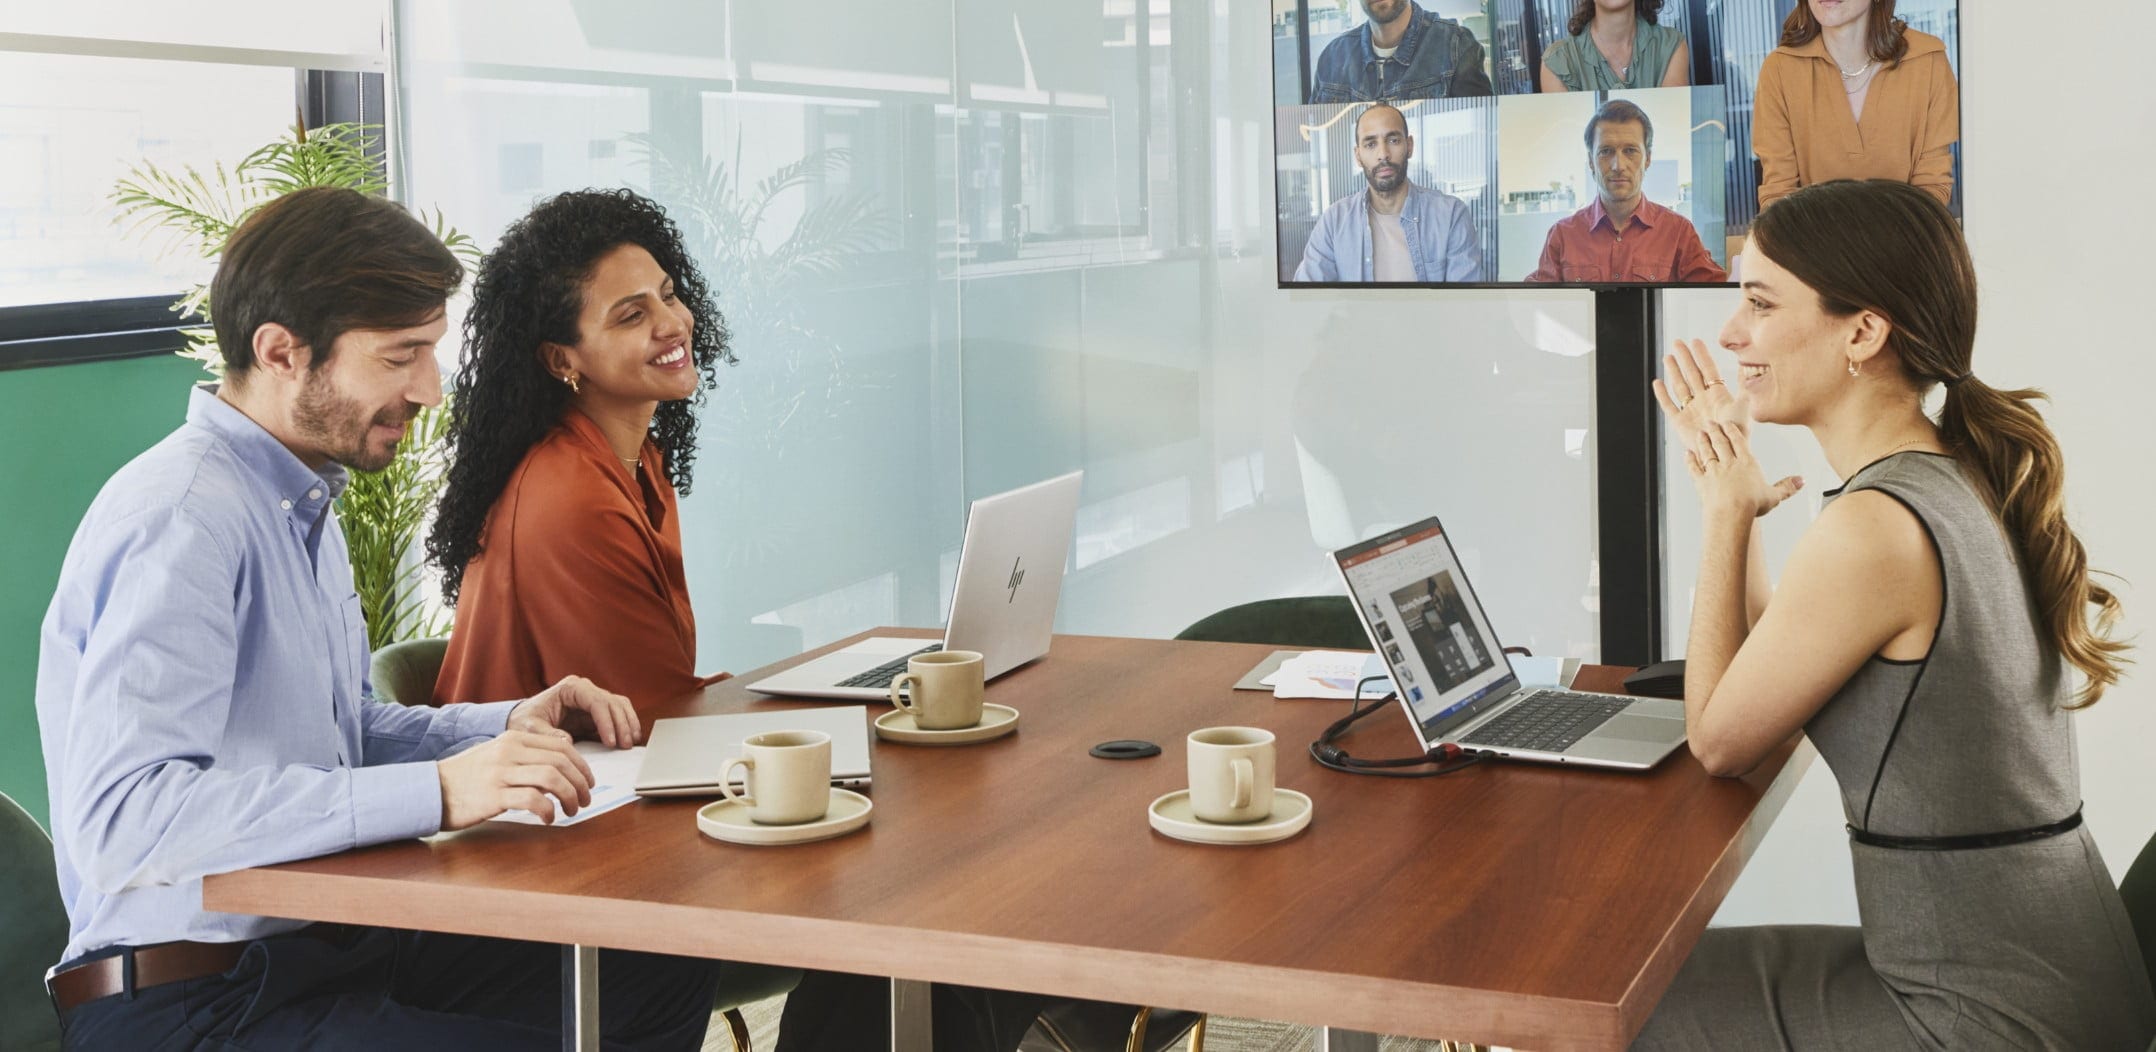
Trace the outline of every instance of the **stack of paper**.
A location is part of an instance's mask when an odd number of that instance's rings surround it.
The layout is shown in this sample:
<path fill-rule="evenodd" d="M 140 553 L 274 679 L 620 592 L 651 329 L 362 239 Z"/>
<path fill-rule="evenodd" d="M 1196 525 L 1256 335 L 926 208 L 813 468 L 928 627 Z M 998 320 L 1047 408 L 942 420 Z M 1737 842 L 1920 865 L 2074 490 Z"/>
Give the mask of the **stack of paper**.
<path fill-rule="evenodd" d="M 1392 682 L 1383 661 L 1375 653 L 1312 650 L 1284 662 L 1276 672 L 1260 682 L 1272 687 L 1276 698 L 1349 699 L 1355 697 L 1356 683 L 1368 677 L 1377 677 L 1376 681 L 1364 684 L 1363 698 L 1380 698 L 1392 690 Z"/>

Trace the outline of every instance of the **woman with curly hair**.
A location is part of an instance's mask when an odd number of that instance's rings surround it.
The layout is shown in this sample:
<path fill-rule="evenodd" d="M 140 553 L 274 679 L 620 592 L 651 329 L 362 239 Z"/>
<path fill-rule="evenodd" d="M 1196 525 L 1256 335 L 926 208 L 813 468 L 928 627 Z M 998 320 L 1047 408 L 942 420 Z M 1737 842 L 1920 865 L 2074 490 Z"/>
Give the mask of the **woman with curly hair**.
<path fill-rule="evenodd" d="M 729 353 L 724 322 L 676 227 L 655 203 L 626 189 L 573 191 L 548 199 L 508 228 L 479 271 L 463 328 L 464 354 L 449 437 L 452 460 L 427 555 L 443 570 L 445 595 L 456 604 L 455 624 L 433 697 L 436 704 L 522 697 L 569 674 L 586 676 L 646 707 L 698 687 L 695 623 L 684 576 L 677 495 L 690 491 L 699 404 Z"/>
<path fill-rule="evenodd" d="M 1658 24 L 1657 19 L 1664 0 L 1577 0 L 1563 36 L 1543 52 L 1538 90 L 1545 93 L 1687 86 L 1690 82 L 1690 58 L 1684 35 L 1675 28 Z"/>

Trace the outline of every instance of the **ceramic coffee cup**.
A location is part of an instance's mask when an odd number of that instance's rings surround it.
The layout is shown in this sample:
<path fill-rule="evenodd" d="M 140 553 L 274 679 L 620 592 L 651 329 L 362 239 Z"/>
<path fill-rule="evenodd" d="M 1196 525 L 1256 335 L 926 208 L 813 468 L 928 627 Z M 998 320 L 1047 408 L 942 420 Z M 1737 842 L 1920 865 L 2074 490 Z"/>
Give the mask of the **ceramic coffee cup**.
<path fill-rule="evenodd" d="M 752 822 L 768 825 L 800 824 L 823 819 L 829 807 L 831 767 L 831 737 L 824 732 L 811 730 L 770 731 L 745 738 L 741 755 L 728 761 L 721 773 L 720 790 L 728 800 L 744 805 Z M 747 767 L 747 793 L 738 793 L 730 784 L 735 766 Z"/>
<path fill-rule="evenodd" d="M 1227 824 L 1261 821 L 1271 814 L 1275 785 L 1275 735 L 1260 728 L 1230 726 L 1201 729 L 1188 735 L 1187 764 L 1192 812 L 1202 821 Z"/>
<path fill-rule="evenodd" d="M 982 718 L 985 688 L 983 655 L 977 652 L 958 650 L 944 650 L 922 654 L 909 659 L 907 671 L 894 679 L 890 688 L 891 704 L 913 715 L 916 726 L 923 730 L 951 730 L 975 727 Z M 902 691 L 910 685 L 910 699 Z"/>

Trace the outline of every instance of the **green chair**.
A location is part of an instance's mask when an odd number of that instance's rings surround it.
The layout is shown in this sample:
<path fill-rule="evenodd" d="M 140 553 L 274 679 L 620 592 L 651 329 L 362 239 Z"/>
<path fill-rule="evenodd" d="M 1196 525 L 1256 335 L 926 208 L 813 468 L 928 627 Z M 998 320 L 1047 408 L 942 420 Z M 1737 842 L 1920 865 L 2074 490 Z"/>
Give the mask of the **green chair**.
<path fill-rule="evenodd" d="M 375 652 L 370 661 L 370 678 L 376 698 L 409 706 L 429 704 L 445 656 L 448 642 L 447 638 L 422 638 L 393 643 Z"/>
<path fill-rule="evenodd" d="M 1329 595 L 1279 598 L 1256 601 L 1224 609 L 1194 623 L 1176 636 L 1178 640 L 1245 643 L 1333 650 L 1369 650 L 1371 645 L 1348 597 Z"/>
<path fill-rule="evenodd" d="M 2156 976 L 2156 836 L 2152 836 L 2120 881 L 2119 890 L 2137 935 L 2142 955 L 2152 976 Z M 2152 1045 L 2152 1052 L 2156 1052 L 2156 1045 Z"/>
<path fill-rule="evenodd" d="M 38 823 L 11 799 L 0 793 L 0 887 L 10 891 L 0 898 L 0 1049 L 39 1052 L 61 1048 L 58 1022 L 43 985 L 44 972 L 60 960 L 68 942 L 68 919 L 59 892 L 52 843 Z"/>
<path fill-rule="evenodd" d="M 374 653 L 370 662 L 370 676 L 376 698 L 407 705 L 424 705 L 430 703 L 449 641 L 445 638 L 425 638 L 396 642 Z M 739 1007 L 792 991 L 803 975 L 799 968 L 722 961 L 714 1011 L 723 1014 L 735 1048 L 741 1052 L 751 1052 L 750 1034 Z"/>

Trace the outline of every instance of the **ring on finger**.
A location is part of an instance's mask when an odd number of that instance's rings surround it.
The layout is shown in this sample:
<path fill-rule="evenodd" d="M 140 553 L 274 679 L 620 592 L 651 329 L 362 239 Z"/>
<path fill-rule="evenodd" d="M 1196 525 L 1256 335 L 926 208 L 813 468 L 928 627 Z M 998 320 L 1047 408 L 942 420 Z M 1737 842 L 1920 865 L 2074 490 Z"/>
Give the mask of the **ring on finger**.
<path fill-rule="evenodd" d="M 1680 413 L 1684 411 L 1689 403 L 1690 399 L 1679 399 L 1674 402 L 1675 409 Z"/>
<path fill-rule="evenodd" d="M 1717 378 L 1703 385 L 1703 389 L 1718 386 L 1726 386 L 1725 382 L 1721 379 Z"/>

